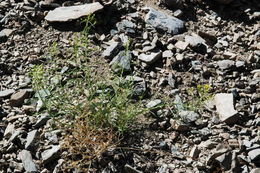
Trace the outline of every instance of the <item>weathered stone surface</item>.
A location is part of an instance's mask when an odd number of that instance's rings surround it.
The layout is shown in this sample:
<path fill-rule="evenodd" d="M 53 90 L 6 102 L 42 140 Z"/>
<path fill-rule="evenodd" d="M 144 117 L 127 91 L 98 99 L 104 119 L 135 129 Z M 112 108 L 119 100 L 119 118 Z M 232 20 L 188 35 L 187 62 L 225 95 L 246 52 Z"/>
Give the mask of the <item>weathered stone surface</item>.
<path fill-rule="evenodd" d="M 181 111 L 178 115 L 181 117 L 184 122 L 190 123 L 195 121 L 201 116 L 199 114 L 193 111 Z"/>
<path fill-rule="evenodd" d="M 163 102 L 159 99 L 155 99 L 157 100 L 153 100 L 149 102 L 146 106 L 148 108 L 152 108 L 157 106 L 161 104 Z"/>
<path fill-rule="evenodd" d="M 110 43 L 109 41 L 109 46 L 106 48 L 102 54 L 103 57 L 107 58 L 111 58 L 111 57 L 116 55 L 119 51 L 119 49 L 121 46 L 121 44 L 120 43 L 115 41 L 111 41 Z"/>
<path fill-rule="evenodd" d="M 0 98 L 4 98 L 9 96 L 13 94 L 15 91 L 14 89 L 9 89 L 1 91 L 0 92 Z"/>
<path fill-rule="evenodd" d="M 46 163 L 52 161 L 52 160 L 57 158 L 59 155 L 60 146 L 58 145 L 53 145 L 51 149 L 46 150 L 41 153 L 41 156 L 44 163 Z"/>
<path fill-rule="evenodd" d="M 26 172 L 33 173 L 38 172 L 37 169 L 36 165 L 35 164 L 32 159 L 31 153 L 30 152 L 26 150 L 22 150 L 19 154 L 19 158 L 22 160 L 23 166 L 26 171 Z"/>
<path fill-rule="evenodd" d="M 160 51 L 156 53 L 146 54 L 143 53 L 138 56 L 138 60 L 139 59 L 144 62 L 148 64 L 151 64 L 158 60 L 162 57 L 162 52 Z"/>
<path fill-rule="evenodd" d="M 6 128 L 4 134 L 5 137 L 10 137 L 13 133 L 15 130 L 15 125 L 11 123 L 9 123 Z"/>
<path fill-rule="evenodd" d="M 219 114 L 220 120 L 223 122 L 230 123 L 234 123 L 238 120 L 238 116 L 237 113 L 238 113 L 234 108 L 234 103 L 233 94 L 224 93 L 220 93 L 215 95 L 215 102 L 217 111 Z"/>
<path fill-rule="evenodd" d="M 34 131 L 29 132 L 26 139 L 25 149 L 30 150 L 28 149 L 32 148 L 36 139 L 37 133 L 39 131 L 35 130 L 32 130 Z"/>
<path fill-rule="evenodd" d="M 63 7 L 59 7 L 49 12 L 45 18 L 48 22 L 65 22 L 73 20 L 86 16 L 95 12 L 99 10 L 103 9 L 103 7 L 99 2 L 95 2 L 95 3 L 81 5 L 75 6 Z"/>
<path fill-rule="evenodd" d="M 146 22 L 151 25 L 155 28 L 159 30 L 165 31 L 169 33 L 174 35 L 176 34 L 180 34 L 184 29 L 185 28 L 184 23 L 183 21 L 174 17 L 168 15 L 162 12 L 156 10 L 152 8 L 150 8 L 150 10 L 146 16 L 145 19 Z"/>
<path fill-rule="evenodd" d="M 13 94 L 10 99 L 10 105 L 13 106 L 21 106 L 26 98 L 28 98 L 29 94 L 30 93 L 26 90 L 22 90 L 18 91 L 19 92 Z"/>

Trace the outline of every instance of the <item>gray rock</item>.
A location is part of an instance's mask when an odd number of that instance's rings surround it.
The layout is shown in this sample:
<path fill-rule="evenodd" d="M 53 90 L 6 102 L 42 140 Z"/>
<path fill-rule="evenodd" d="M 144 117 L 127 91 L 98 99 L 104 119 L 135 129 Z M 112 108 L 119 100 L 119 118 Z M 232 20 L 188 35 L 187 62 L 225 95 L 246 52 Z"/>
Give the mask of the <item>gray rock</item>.
<path fill-rule="evenodd" d="M 149 24 L 155 28 L 159 30 L 165 31 L 169 33 L 174 35 L 176 34 L 180 34 L 184 29 L 185 28 L 184 23 L 183 21 L 174 17 L 168 15 L 162 12 L 156 10 L 152 8 L 151 7 L 148 13 L 145 18 L 145 22 Z"/>
<path fill-rule="evenodd" d="M 151 64 L 155 62 L 161 58 L 162 56 L 162 52 L 160 51 L 158 52 L 149 54 L 145 54 L 143 53 L 138 56 L 138 60 L 139 59 L 144 62 L 148 64 Z"/>
<path fill-rule="evenodd" d="M 181 117 L 184 122 L 189 123 L 196 121 L 200 116 L 199 114 L 193 111 L 182 111 L 177 114 Z"/>
<path fill-rule="evenodd" d="M 28 150 L 30 150 L 34 145 L 38 131 L 36 130 L 32 130 L 34 131 L 29 132 L 26 139 L 25 149 Z"/>
<path fill-rule="evenodd" d="M 26 98 L 28 98 L 29 94 L 30 93 L 26 90 L 21 90 L 16 93 L 12 94 L 11 98 L 10 99 L 10 105 L 13 106 L 18 107 L 16 106 L 21 106 Z"/>
<path fill-rule="evenodd" d="M 178 49 L 182 50 L 186 50 L 189 45 L 189 43 L 182 41 L 178 41 L 175 43 L 175 47 Z"/>
<path fill-rule="evenodd" d="M 0 31 L 0 43 L 3 42 L 7 41 L 8 36 L 12 34 L 13 32 L 13 30 L 11 29 L 2 29 L 4 30 Z"/>
<path fill-rule="evenodd" d="M 22 150 L 19 154 L 19 158 L 22 160 L 23 166 L 26 171 L 27 172 L 31 173 L 35 172 L 39 172 L 37 170 L 37 168 L 35 164 L 32 159 L 31 153 L 30 152 L 26 150 Z"/>
<path fill-rule="evenodd" d="M 149 102 L 146 106 L 148 108 L 152 108 L 157 106 L 161 104 L 163 102 L 159 99 L 155 99 L 157 100 L 153 100 Z"/>
<path fill-rule="evenodd" d="M 226 153 L 225 153 L 215 158 L 216 161 L 220 164 L 222 168 L 224 168 L 225 171 L 229 170 L 231 168 L 232 158 L 232 153 L 230 152 Z"/>
<path fill-rule="evenodd" d="M 185 42 L 188 43 L 191 48 L 195 51 L 201 53 L 205 53 L 207 52 L 206 41 L 202 38 L 196 34 L 191 35 L 193 36 L 186 35 L 185 38 Z"/>
<path fill-rule="evenodd" d="M 178 120 L 170 119 L 171 128 L 178 131 L 188 131 L 189 130 L 189 126 L 183 122 Z"/>
<path fill-rule="evenodd" d="M 50 118 L 48 114 L 42 114 L 37 122 L 35 123 L 34 127 L 36 128 L 40 128 L 40 127 L 45 125 Z"/>
<path fill-rule="evenodd" d="M 112 68 L 115 72 L 127 72 L 131 71 L 131 62 L 132 56 L 131 52 L 127 51 L 121 51 L 110 63 L 110 64 Z"/>
<path fill-rule="evenodd" d="M 184 111 L 185 110 L 184 105 L 182 101 L 182 100 L 179 95 L 176 95 L 174 100 L 174 104 L 175 106 L 178 111 Z"/>
<path fill-rule="evenodd" d="M 99 10 L 103 9 L 103 6 L 98 2 L 93 3 L 87 4 L 74 6 L 64 7 L 60 7 L 56 8 L 48 13 L 45 18 L 48 22 L 66 22 L 81 18 L 90 14 L 94 13 Z"/>
<path fill-rule="evenodd" d="M 60 152 L 59 154 L 60 146 L 58 145 L 53 145 L 51 149 L 46 150 L 41 153 L 41 156 L 44 163 L 47 163 L 57 158 L 58 156 L 59 158 Z"/>
<path fill-rule="evenodd" d="M 8 89 L 6 90 L 0 91 L 0 98 L 3 98 L 8 97 L 14 93 L 16 91 L 12 89 Z"/>
<path fill-rule="evenodd" d="M 123 20 L 120 22 L 116 24 L 118 25 L 116 25 L 118 29 L 118 31 L 130 33 L 135 33 L 135 29 L 136 25 L 132 22 L 128 20 Z"/>
<path fill-rule="evenodd" d="M 258 148 L 259 149 L 255 149 L 248 152 L 248 154 L 249 158 L 253 161 L 260 159 L 260 149 Z"/>
<path fill-rule="evenodd" d="M 120 43 L 115 41 L 111 41 L 110 43 L 109 41 L 109 46 L 106 48 L 102 54 L 102 56 L 106 58 L 110 58 L 114 56 L 118 53 L 119 49 L 121 46 L 121 44 Z"/>
<path fill-rule="evenodd" d="M 231 60 L 220 60 L 222 61 L 218 61 L 217 64 L 221 70 L 227 70 L 231 68 L 235 65 L 235 62 Z"/>
<path fill-rule="evenodd" d="M 4 133 L 4 137 L 8 137 L 7 138 L 9 137 L 14 133 L 15 129 L 15 125 L 10 123 L 9 123 L 6 128 Z"/>
<path fill-rule="evenodd" d="M 167 50 L 163 52 L 162 55 L 163 58 L 169 58 L 173 57 L 173 52 L 171 50 Z"/>
<path fill-rule="evenodd" d="M 219 114 L 220 119 L 222 122 L 231 123 L 235 123 L 238 119 L 239 118 L 237 113 L 238 113 L 234 108 L 234 103 L 233 94 L 224 93 L 220 93 L 215 95 L 215 102 L 217 111 Z"/>
<path fill-rule="evenodd" d="M 132 96 L 135 98 L 144 97 L 147 93 L 147 89 L 146 82 L 144 81 L 139 83 L 138 83 L 134 85 L 133 90 Z"/>

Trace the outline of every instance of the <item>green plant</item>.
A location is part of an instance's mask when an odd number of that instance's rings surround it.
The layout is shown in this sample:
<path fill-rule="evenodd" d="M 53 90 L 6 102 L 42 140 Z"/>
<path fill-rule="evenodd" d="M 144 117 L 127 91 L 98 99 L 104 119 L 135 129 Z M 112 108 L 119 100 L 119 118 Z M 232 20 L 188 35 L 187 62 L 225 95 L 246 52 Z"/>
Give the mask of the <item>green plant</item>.
<path fill-rule="evenodd" d="M 107 64 L 94 57 L 89 58 L 93 49 L 90 49 L 89 32 L 95 23 L 94 16 L 90 15 L 83 21 L 85 24 L 83 31 L 75 36 L 72 42 L 72 49 L 66 50 L 71 52 L 73 56 L 66 58 L 57 57 L 59 48 L 55 41 L 50 49 L 50 55 L 55 56 L 52 61 L 45 65 L 37 65 L 32 68 L 30 74 L 32 81 L 33 88 L 36 93 L 36 97 L 43 102 L 43 111 L 47 111 L 50 115 L 56 119 L 59 125 L 67 133 L 64 137 L 65 144 L 64 149 L 72 152 L 69 159 L 72 167 L 78 166 L 82 168 L 91 163 L 92 159 L 96 158 L 117 140 L 118 142 L 119 137 L 125 133 L 134 122 L 136 117 L 146 111 L 142 106 L 141 101 L 132 100 L 133 88 L 133 82 L 128 80 L 123 79 L 122 75 L 118 76 L 110 71 Z M 130 41 L 126 46 L 126 51 L 129 51 Z M 66 71 L 61 70 L 65 67 L 67 67 Z"/>
<path fill-rule="evenodd" d="M 186 105 L 186 107 L 188 110 L 197 111 L 201 109 L 207 101 L 211 100 L 214 96 L 214 94 L 210 93 L 210 89 L 211 89 L 210 85 L 206 84 L 204 85 L 197 85 L 197 87 L 195 88 L 191 88 L 187 91 L 189 96 L 191 96 L 191 100 L 188 101 Z"/>

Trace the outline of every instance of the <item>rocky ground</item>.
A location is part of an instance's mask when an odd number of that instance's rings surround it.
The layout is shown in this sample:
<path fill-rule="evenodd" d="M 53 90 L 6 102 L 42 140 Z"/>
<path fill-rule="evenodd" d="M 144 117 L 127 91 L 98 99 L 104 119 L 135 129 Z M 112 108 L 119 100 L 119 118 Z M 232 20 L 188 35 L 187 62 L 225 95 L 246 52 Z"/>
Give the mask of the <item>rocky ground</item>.
<path fill-rule="evenodd" d="M 88 6 L 86 10 L 96 14 L 96 28 L 90 36 L 91 42 L 100 48 L 96 52 L 104 62 L 110 63 L 111 69 L 116 62 L 124 71 L 133 76 L 139 90 L 145 92 L 146 96 L 143 100 L 144 105 L 151 110 L 151 114 L 140 118 L 130 130 L 115 150 L 106 152 L 97 163 L 92 165 L 92 172 L 124 172 L 128 173 L 151 172 L 165 173 L 170 172 L 248 172 L 255 173 L 260 172 L 260 86 L 260 3 L 256 0 L 234 0 L 226 4 L 221 1 L 205 0 L 165 0 L 160 2 L 152 1 L 124 0 L 111 0 L 97 3 L 93 6 Z M 30 99 L 34 94 L 31 84 L 31 80 L 28 73 L 32 66 L 48 61 L 47 53 L 52 43 L 57 42 L 61 48 L 59 54 L 67 55 L 65 48 L 69 46 L 72 34 L 81 30 L 76 19 L 80 17 L 67 12 L 64 18 L 59 18 L 57 13 L 50 15 L 50 11 L 61 6 L 72 6 L 91 2 L 78 1 L 34 0 L 0 0 L 0 105 L 0 172 L 62 172 L 61 165 L 67 161 L 62 158 L 62 151 L 60 147 L 62 136 L 61 130 L 51 128 L 53 121 L 48 115 L 38 111 L 35 104 L 28 104 Z M 214 99 L 205 99 L 205 105 L 195 104 L 193 109 L 186 109 L 185 104 L 202 96 L 201 89 L 204 95 L 214 97 Z M 131 39 L 130 57 L 119 53 Z M 174 104 L 174 117 L 171 108 L 157 106 L 161 104 L 166 100 Z M 193 89 L 198 93 L 193 95 L 188 92 Z"/>

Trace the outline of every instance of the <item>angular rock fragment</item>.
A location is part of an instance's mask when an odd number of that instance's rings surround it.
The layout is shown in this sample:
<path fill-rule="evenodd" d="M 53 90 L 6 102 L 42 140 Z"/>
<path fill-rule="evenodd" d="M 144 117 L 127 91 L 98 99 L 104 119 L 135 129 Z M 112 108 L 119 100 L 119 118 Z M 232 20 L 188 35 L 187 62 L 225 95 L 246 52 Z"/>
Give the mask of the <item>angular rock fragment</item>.
<path fill-rule="evenodd" d="M 151 25 L 155 28 L 159 30 L 167 32 L 174 35 L 179 34 L 184 30 L 185 26 L 183 21 L 179 19 L 168 15 L 162 12 L 156 10 L 152 8 L 151 7 L 148 13 L 145 18 L 145 22 Z"/>
<path fill-rule="evenodd" d="M 8 137 L 7 138 L 9 137 L 14 133 L 15 129 L 15 125 L 11 123 L 9 123 L 6 128 L 4 133 L 4 137 Z"/>
<path fill-rule="evenodd" d="M 110 58 L 114 56 L 119 52 L 119 48 L 121 47 L 120 43 L 115 41 L 111 41 L 110 43 L 109 41 L 109 46 L 106 48 L 102 54 L 102 56 L 106 58 Z"/>
<path fill-rule="evenodd" d="M 58 145 L 53 145 L 51 149 L 46 150 L 41 153 L 41 156 L 44 163 L 50 162 L 51 161 L 57 158 L 58 156 L 59 158 L 59 154 L 60 146 Z"/>
<path fill-rule="evenodd" d="M 146 106 L 148 108 L 152 108 L 157 106 L 161 104 L 163 102 L 159 99 L 155 99 L 157 100 L 153 100 L 149 102 Z"/>
<path fill-rule="evenodd" d="M 26 90 L 22 90 L 18 91 L 19 92 L 13 94 L 10 99 L 10 105 L 13 106 L 21 106 L 26 98 L 28 98 L 29 94 L 30 93 Z"/>
<path fill-rule="evenodd" d="M 29 150 L 30 149 L 32 148 L 35 142 L 37 134 L 38 131 L 36 130 L 32 130 L 34 131 L 29 132 L 26 139 L 25 149 Z"/>
<path fill-rule="evenodd" d="M 131 71 L 131 62 L 132 56 L 131 52 L 127 51 L 122 51 L 110 62 L 110 66 L 111 65 L 113 70 L 116 72 L 127 72 Z"/>
<path fill-rule="evenodd" d="M 36 165 L 35 164 L 32 159 L 31 153 L 30 152 L 26 150 L 22 150 L 19 154 L 19 158 L 22 160 L 23 166 L 26 171 L 26 172 L 33 173 L 38 172 L 37 169 Z"/>
<path fill-rule="evenodd" d="M 215 95 L 215 102 L 217 111 L 219 114 L 220 119 L 222 122 L 231 123 L 235 123 L 238 119 L 238 113 L 234 108 L 234 101 L 233 94 L 224 93 L 220 93 Z"/>
<path fill-rule="evenodd" d="M 74 6 L 64 7 L 59 7 L 51 11 L 46 15 L 45 19 L 49 22 L 66 22 L 70 21 L 86 16 L 95 12 L 99 10 L 103 9 L 103 6 L 98 2 L 93 3 L 87 4 Z"/>
<path fill-rule="evenodd" d="M 146 54 L 143 53 L 138 56 L 138 60 L 139 59 L 144 62 L 148 64 L 151 64 L 158 60 L 162 57 L 162 52 L 160 51 L 156 53 Z"/>
<path fill-rule="evenodd" d="M 13 94 L 15 91 L 16 90 L 10 89 L 5 89 L 7 90 L 0 91 L 0 98 L 4 98 L 9 96 Z"/>

